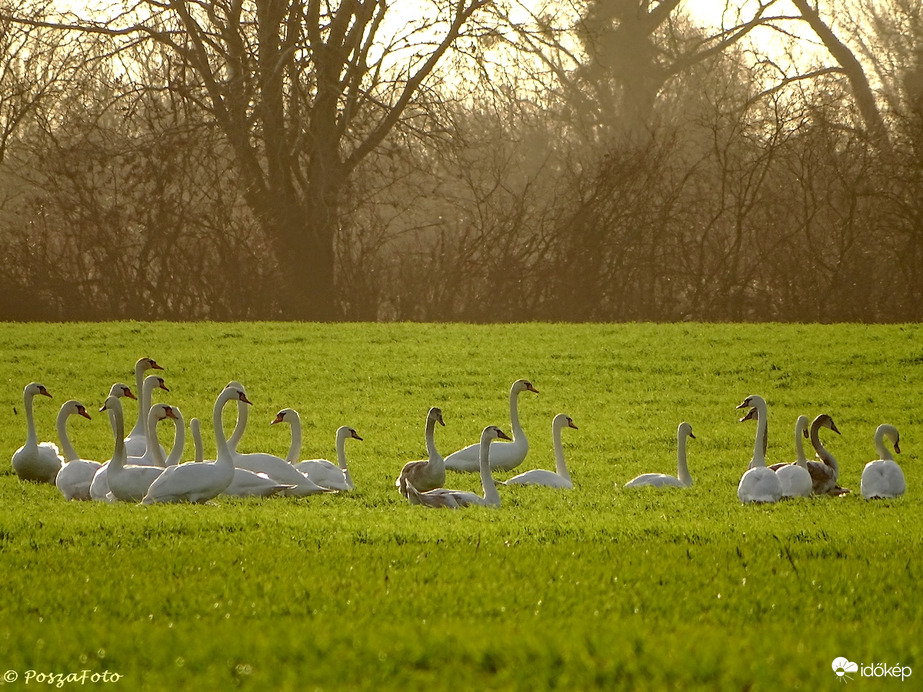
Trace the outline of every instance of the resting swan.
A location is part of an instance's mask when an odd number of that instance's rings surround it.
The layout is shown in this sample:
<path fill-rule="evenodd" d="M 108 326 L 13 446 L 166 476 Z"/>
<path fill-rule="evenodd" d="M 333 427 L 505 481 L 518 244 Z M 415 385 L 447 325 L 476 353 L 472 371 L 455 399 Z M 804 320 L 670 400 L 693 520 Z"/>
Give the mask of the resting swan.
<path fill-rule="evenodd" d="M 414 488 L 420 492 L 425 492 L 441 487 L 445 482 L 446 476 L 445 461 L 436 449 L 434 436 L 436 422 L 444 426 L 443 414 L 439 407 L 431 407 L 428 412 L 425 424 L 425 442 L 428 456 L 427 460 L 412 461 L 405 464 L 395 482 L 401 495 L 408 497 L 407 483 L 412 484 Z"/>
<path fill-rule="evenodd" d="M 130 502 L 139 502 L 144 496 L 152 482 L 165 470 L 160 467 L 128 464 L 124 441 L 124 422 L 122 405 L 119 396 L 109 396 L 99 411 L 108 411 L 115 440 L 113 455 L 109 462 L 107 477 L 109 489 L 115 500 Z"/>
<path fill-rule="evenodd" d="M 564 489 L 572 489 L 573 485 L 565 461 L 561 437 L 563 428 L 567 427 L 578 429 L 571 418 L 562 413 L 555 416 L 552 422 L 552 436 L 556 470 L 554 472 L 543 469 L 534 469 L 517 475 L 505 481 L 503 485 L 538 485 L 548 487 Z"/>
<path fill-rule="evenodd" d="M 838 479 L 838 463 L 834 457 L 822 444 L 819 438 L 819 429 L 824 426 L 839 434 L 840 434 L 832 418 L 827 414 L 821 414 L 812 421 L 810 432 L 810 438 L 817 456 L 822 461 L 809 461 L 807 465 L 812 479 L 812 490 L 815 495 L 840 495 L 850 492 L 846 489 L 840 488 L 837 483 Z"/>
<path fill-rule="evenodd" d="M 326 459 L 314 459 L 293 463 L 294 468 L 316 484 L 324 488 L 344 492 L 349 492 L 355 489 L 347 464 L 345 449 L 345 441 L 349 439 L 364 440 L 353 427 L 341 426 L 336 430 L 335 445 L 338 461 L 337 465 Z"/>
<path fill-rule="evenodd" d="M 803 446 L 803 438 L 808 436 L 808 426 L 809 420 L 807 416 L 801 414 L 796 421 L 794 434 L 796 455 L 796 462 L 776 464 L 771 467 L 776 473 L 782 486 L 783 496 L 788 498 L 799 497 L 810 497 L 813 491 L 813 482 L 808 467 L 808 462 L 805 456 Z"/>
<path fill-rule="evenodd" d="M 61 408 L 58 415 L 56 425 L 65 461 L 55 479 L 55 484 L 66 500 L 90 500 L 90 485 L 96 472 L 100 466 L 100 462 L 81 459 L 73 447 L 66 429 L 66 420 L 72 415 L 78 415 L 90 420 L 91 418 L 83 404 L 75 400 L 68 400 Z"/>
<path fill-rule="evenodd" d="M 488 426 L 483 430 L 479 445 L 480 467 L 480 474 L 483 492 L 483 497 L 472 492 L 440 488 L 425 492 L 418 492 L 412 484 L 408 484 L 409 498 L 411 504 L 439 508 L 459 508 L 471 505 L 478 505 L 499 508 L 501 503 L 500 497 L 491 474 L 489 457 L 490 453 L 490 443 L 496 439 L 511 440 L 498 426 Z"/>
<path fill-rule="evenodd" d="M 898 497 L 904 494 L 906 487 L 904 476 L 901 469 L 896 463 L 891 453 L 884 445 L 884 438 L 888 439 L 893 443 L 895 453 L 900 453 L 900 438 L 897 428 L 888 424 L 882 424 L 876 429 L 875 438 L 875 447 L 880 459 L 867 463 L 863 470 L 860 487 L 862 496 L 867 500 L 876 499 L 889 499 Z"/>
<path fill-rule="evenodd" d="M 765 465 L 765 457 L 767 446 L 767 409 L 765 401 L 759 395 L 753 395 L 748 397 L 736 408 L 753 407 L 739 422 L 757 419 L 757 429 L 753 454 L 748 469 L 741 478 L 738 488 L 738 497 L 742 503 L 773 503 L 779 501 L 782 496 L 782 489 L 778 475 Z"/>
<path fill-rule="evenodd" d="M 145 400 L 143 387 L 144 373 L 148 370 L 164 370 L 154 360 L 148 357 L 142 357 L 135 363 L 135 375 L 136 389 L 142 397 L 139 403 L 138 418 L 133 428 L 125 440 L 126 446 L 126 452 L 129 457 L 139 457 L 143 456 L 147 447 L 146 427 L 151 401 L 150 397 Z M 128 398 L 135 399 L 133 395 Z"/>
<path fill-rule="evenodd" d="M 56 445 L 50 442 L 38 443 L 33 414 L 33 399 L 37 395 L 53 398 L 44 385 L 37 382 L 32 382 L 24 388 L 23 396 L 27 427 L 27 439 L 24 445 L 15 451 L 12 457 L 12 466 L 16 474 L 21 480 L 53 484 L 63 462 Z"/>
<path fill-rule="evenodd" d="M 226 404 L 232 401 L 239 401 L 245 404 L 250 403 L 243 391 L 233 387 L 226 387 L 218 396 L 213 409 L 213 423 L 216 433 L 217 457 L 216 461 L 203 461 L 199 463 L 188 463 L 169 466 L 151 485 L 142 501 L 145 504 L 176 502 L 203 503 L 209 501 L 226 490 L 234 479 L 234 465 L 230 450 L 222 433 L 222 412 Z M 181 414 L 174 408 L 177 431 L 184 430 L 185 426 Z"/>
<path fill-rule="evenodd" d="M 506 471 L 512 470 L 523 462 L 528 452 L 528 441 L 520 424 L 518 412 L 518 397 L 521 392 L 528 391 L 538 394 L 538 392 L 529 381 L 521 379 L 514 382 L 511 388 L 509 398 L 509 404 L 512 432 L 512 441 L 507 444 L 497 444 L 491 451 L 490 458 L 491 468 Z M 445 467 L 450 470 L 462 472 L 473 472 L 479 470 L 479 444 L 475 443 L 453 453 L 445 458 Z"/>
<path fill-rule="evenodd" d="M 687 438 L 696 439 L 691 426 L 688 422 L 682 422 L 677 429 L 677 477 L 656 473 L 649 473 L 638 476 L 626 483 L 624 487 L 639 487 L 643 486 L 664 487 L 677 487 L 684 488 L 691 487 L 693 481 L 688 471 L 686 450 Z"/>

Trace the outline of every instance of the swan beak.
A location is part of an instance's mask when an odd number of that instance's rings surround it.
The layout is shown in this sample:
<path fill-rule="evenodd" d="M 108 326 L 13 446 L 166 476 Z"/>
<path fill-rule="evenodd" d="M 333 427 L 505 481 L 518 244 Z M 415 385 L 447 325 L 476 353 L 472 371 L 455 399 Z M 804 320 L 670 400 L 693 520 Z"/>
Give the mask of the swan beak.
<path fill-rule="evenodd" d="M 284 420 L 284 416 L 282 413 L 278 413 L 274 420 L 272 420 L 270 424 L 273 425 L 278 423 L 282 423 Z"/>
<path fill-rule="evenodd" d="M 569 427 L 576 430 L 580 429 L 575 425 L 572 420 L 569 420 L 568 423 L 568 427 Z"/>
<path fill-rule="evenodd" d="M 169 406 L 164 407 L 164 412 L 166 416 L 175 420 L 177 419 L 177 417 L 173 410 L 173 408 Z"/>
<path fill-rule="evenodd" d="M 807 428 L 804 428 L 802 432 L 804 438 L 808 439 L 809 437 L 809 432 Z"/>
<path fill-rule="evenodd" d="M 747 407 L 748 405 L 749 399 L 745 399 L 742 403 L 735 407 L 737 409 L 742 409 Z"/>
<path fill-rule="evenodd" d="M 353 437 L 351 438 L 361 441 L 364 439 L 355 431 L 353 431 L 351 436 Z"/>
<path fill-rule="evenodd" d="M 40 394 L 49 398 L 53 398 L 51 394 L 49 393 L 45 387 L 40 387 L 39 390 L 39 394 Z"/>
<path fill-rule="evenodd" d="M 444 427 L 445 425 L 444 421 L 442 416 L 440 415 L 436 420 Z"/>
<path fill-rule="evenodd" d="M 165 385 L 163 381 L 161 380 L 159 387 L 163 390 L 168 392 L 170 391 Z"/>
<path fill-rule="evenodd" d="M 831 419 L 831 427 L 830 425 L 831 430 L 837 433 L 837 434 L 841 434 L 839 430 L 837 428 L 834 422 Z"/>
<path fill-rule="evenodd" d="M 539 394 L 539 391 L 532 386 L 531 383 L 527 386 L 527 390 L 532 392 L 536 394 Z"/>
<path fill-rule="evenodd" d="M 99 412 L 102 412 L 107 410 L 105 403 L 100 407 Z"/>
<path fill-rule="evenodd" d="M 502 439 L 511 441 L 511 439 L 504 431 L 500 430 L 498 430 L 498 436 L 497 434 L 498 439 Z"/>
<path fill-rule="evenodd" d="M 78 408 L 78 414 L 85 418 L 89 420 L 91 420 L 91 416 L 87 413 L 86 408 L 82 406 Z"/>
<path fill-rule="evenodd" d="M 893 446 L 895 454 L 896 453 L 901 453 L 900 447 L 899 446 L 899 442 L 895 442 Z"/>
<path fill-rule="evenodd" d="M 697 439 L 695 435 L 694 435 L 692 431 L 690 431 L 689 434 L 689 438 L 693 439 Z"/>
<path fill-rule="evenodd" d="M 127 398 L 134 399 L 132 400 L 137 400 L 137 398 L 129 388 L 125 388 L 124 392 L 124 396 Z"/>
<path fill-rule="evenodd" d="M 150 359 L 150 369 L 158 370 L 162 370 L 165 369 L 158 364 L 152 359 Z"/>
<path fill-rule="evenodd" d="M 252 406 L 252 402 L 247 398 L 246 393 L 240 392 L 239 396 L 239 400 L 247 404 L 251 404 Z"/>

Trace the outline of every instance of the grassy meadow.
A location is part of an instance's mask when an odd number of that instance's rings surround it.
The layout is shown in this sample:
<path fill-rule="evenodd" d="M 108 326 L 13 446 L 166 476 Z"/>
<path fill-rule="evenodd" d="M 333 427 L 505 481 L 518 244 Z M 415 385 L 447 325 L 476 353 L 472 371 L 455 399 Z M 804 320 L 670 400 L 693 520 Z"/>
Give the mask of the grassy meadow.
<path fill-rule="evenodd" d="M 0 666 L 4 689 L 25 689 L 26 671 L 65 674 L 83 671 L 117 673 L 121 689 L 522 689 L 834 689 L 833 659 L 909 666 L 923 678 L 923 622 L 921 540 L 923 329 L 917 325 L 384 325 L 111 323 L 0 325 L 2 470 L 0 476 Z M 138 506 L 65 502 L 54 487 L 21 484 L 8 461 L 26 437 L 21 388 L 38 379 L 55 397 L 34 402 L 39 440 L 54 439 L 54 417 L 64 400 L 78 398 L 90 408 L 93 421 L 70 419 L 70 437 L 83 457 L 105 460 L 112 454 L 109 420 L 97 411 L 113 381 L 133 383 L 133 362 L 144 354 L 157 359 L 169 390 L 154 395 L 203 420 L 207 456 L 214 455 L 211 404 L 229 379 L 241 380 L 253 404 L 241 451 L 287 452 L 289 428 L 268 425 L 279 408 L 296 408 L 304 424 L 303 458 L 332 457 L 336 426 L 351 424 L 365 440 L 346 443 L 356 493 L 300 499 L 218 500 L 207 506 Z M 447 426 L 436 431 L 436 445 L 445 454 L 476 440 L 484 424 L 497 423 L 509 432 L 508 390 L 517 377 L 529 378 L 541 394 L 522 393 L 519 413 L 532 448 L 522 468 L 553 467 L 549 422 L 560 411 L 572 416 L 579 430 L 564 430 L 564 448 L 576 489 L 500 488 L 503 508 L 440 511 L 408 506 L 392 485 L 403 463 L 424 456 L 423 423 L 429 406 L 442 406 Z M 765 507 L 739 505 L 735 487 L 751 456 L 756 424 L 738 422 L 737 403 L 757 392 L 769 402 L 769 461 L 793 461 L 793 424 L 799 414 L 831 413 L 843 435 L 824 430 L 821 437 L 839 462 L 848 497 L 798 500 Z M 897 501 L 867 503 L 858 494 L 862 465 L 876 457 L 872 433 L 882 421 L 899 427 L 908 493 Z M 676 426 L 685 419 L 694 427 L 687 454 L 695 486 L 685 491 L 615 488 L 642 471 L 676 472 Z M 855 689 L 899 689 L 901 681 L 855 677 Z M 449 474 L 448 486 L 479 490 L 478 476 Z M 169 449 L 173 428 L 164 425 L 159 438 Z M 128 428 L 138 407 L 125 403 Z"/>

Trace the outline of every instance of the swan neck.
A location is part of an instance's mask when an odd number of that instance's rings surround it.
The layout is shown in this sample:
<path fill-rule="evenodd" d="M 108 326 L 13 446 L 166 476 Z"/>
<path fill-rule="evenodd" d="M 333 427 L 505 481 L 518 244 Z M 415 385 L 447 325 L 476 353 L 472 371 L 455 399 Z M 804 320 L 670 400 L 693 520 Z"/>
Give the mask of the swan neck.
<path fill-rule="evenodd" d="M 143 432 L 145 436 L 146 444 L 149 446 L 151 442 L 151 429 L 152 423 L 149 416 L 152 403 L 153 390 L 158 384 L 157 378 L 153 376 L 144 381 L 141 391 L 141 399 L 139 403 L 139 422 L 141 423 Z M 156 421 L 152 424 L 156 427 Z"/>
<path fill-rule="evenodd" d="M 80 458 L 73 447 L 68 435 L 66 425 L 69 414 L 63 407 L 57 416 L 56 423 L 57 432 L 61 443 L 61 450 L 66 463 Z"/>
<path fill-rule="evenodd" d="M 27 424 L 27 445 L 36 446 L 37 444 L 37 435 L 34 422 L 33 409 L 33 403 L 34 395 L 30 392 L 26 392 L 24 395 L 24 406 Z"/>
<path fill-rule="evenodd" d="M 114 438 L 114 449 L 112 457 L 110 461 L 110 468 L 122 468 L 127 462 L 127 457 L 124 439 L 124 418 L 121 403 L 117 400 L 108 410 L 111 425 L 113 430 Z"/>
<path fill-rule="evenodd" d="M 226 441 L 227 446 L 231 451 L 236 452 L 239 443 L 245 431 L 248 420 L 248 416 L 249 412 L 247 404 L 241 401 L 237 401 L 237 418 L 235 426 L 230 437 Z"/>
<path fill-rule="evenodd" d="M 345 451 L 345 445 L 348 431 L 338 431 L 336 441 L 336 451 L 339 468 L 344 471 L 344 477 L 347 470 L 347 463 Z"/>
<path fill-rule="evenodd" d="M 514 440 L 525 437 L 520 422 L 518 411 L 518 400 L 519 392 L 511 389 L 509 402 L 512 436 Z"/>
<path fill-rule="evenodd" d="M 838 463 L 834 457 L 823 445 L 819 437 L 819 430 L 820 426 L 812 425 L 810 436 L 812 444 L 819 459 L 838 472 Z"/>
<path fill-rule="evenodd" d="M 751 463 L 751 467 L 764 466 L 768 447 L 768 430 L 767 411 L 765 405 L 758 405 L 757 430 L 755 439 L 753 457 Z"/>
<path fill-rule="evenodd" d="M 800 466 L 806 466 L 807 460 L 804 450 L 803 441 L 803 429 L 800 424 L 795 426 L 795 437 L 796 463 Z"/>
<path fill-rule="evenodd" d="M 430 462 L 442 460 L 441 456 L 438 452 L 435 445 L 435 434 L 436 420 L 428 417 L 425 430 L 425 439 L 428 458 Z"/>
<path fill-rule="evenodd" d="M 692 481 L 687 464 L 687 445 L 688 437 L 685 433 L 677 435 L 677 477 L 684 485 L 688 486 L 692 485 Z"/>
<path fill-rule="evenodd" d="M 182 456 L 185 445 L 185 423 L 183 418 L 178 409 L 174 408 L 174 414 L 178 417 L 174 421 L 175 427 L 173 447 L 165 462 L 165 466 L 173 466 L 179 464 L 182 460 Z M 159 447 L 159 443 L 155 445 L 156 454 L 162 457 L 162 452 Z"/>
<path fill-rule="evenodd" d="M 286 459 L 290 464 L 294 464 L 298 462 L 298 457 L 302 447 L 302 428 L 299 416 L 295 415 L 293 420 L 290 422 L 291 428 L 291 441 L 289 450 Z"/>
<path fill-rule="evenodd" d="M 885 430 L 880 428 L 876 430 L 875 437 L 875 446 L 880 460 L 888 460 L 893 461 L 894 459 L 891 452 L 884 443 Z"/>
<path fill-rule="evenodd" d="M 480 474 L 485 500 L 489 505 L 500 506 L 500 497 L 493 478 L 490 471 L 489 462 L 489 452 L 491 439 L 482 435 L 480 446 L 479 458 L 480 466 Z"/>
<path fill-rule="evenodd" d="M 216 400 L 213 411 L 213 426 L 215 434 L 217 453 L 217 461 L 225 460 L 233 466 L 233 461 L 229 445 L 224 433 L 222 417 L 223 408 L 230 400 L 234 394 L 234 390 L 226 389 L 221 392 Z M 240 408 L 238 408 L 238 424 L 240 420 Z"/>
<path fill-rule="evenodd" d="M 552 436 L 556 470 L 557 475 L 562 477 L 569 481 L 571 480 L 569 474 L 565 461 L 562 440 L 562 435 L 563 425 L 556 423 L 553 426 Z"/>
<path fill-rule="evenodd" d="M 195 462 L 199 463 L 204 460 L 204 449 L 199 420 L 196 418 L 189 422 L 195 451 Z"/>

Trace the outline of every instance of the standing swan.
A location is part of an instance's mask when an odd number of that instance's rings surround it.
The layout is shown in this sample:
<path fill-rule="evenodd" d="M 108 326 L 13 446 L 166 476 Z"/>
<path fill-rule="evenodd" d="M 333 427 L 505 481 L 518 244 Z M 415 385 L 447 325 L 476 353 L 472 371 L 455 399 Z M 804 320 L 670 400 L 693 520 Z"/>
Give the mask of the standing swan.
<path fill-rule="evenodd" d="M 528 391 L 538 394 L 538 392 L 529 381 L 521 379 L 514 382 L 510 390 L 509 401 L 510 414 L 512 429 L 512 441 L 507 444 L 500 444 L 495 446 L 490 455 L 491 468 L 506 471 L 512 470 L 523 462 L 528 452 L 528 441 L 521 427 L 518 412 L 518 397 L 521 392 Z M 447 469 L 462 472 L 473 472 L 479 470 L 479 444 L 475 443 L 453 453 L 445 458 L 445 465 Z"/>
<path fill-rule="evenodd" d="M 501 500 L 494 481 L 491 475 L 490 462 L 490 443 L 496 439 L 511 440 L 498 426 L 488 426 L 483 430 L 479 447 L 479 456 L 480 474 L 483 492 L 483 497 L 475 493 L 466 491 L 452 490 L 441 488 L 422 493 L 417 491 L 412 484 L 408 485 L 410 503 L 439 508 L 459 508 L 474 504 L 496 508 L 500 508 Z"/>
<path fill-rule="evenodd" d="M 796 462 L 777 464 L 771 467 L 776 473 L 782 486 L 783 496 L 788 498 L 797 497 L 810 497 L 813 491 L 813 483 L 811 475 L 808 469 L 808 462 L 804 453 L 803 438 L 808 436 L 808 426 L 809 420 L 807 416 L 801 414 L 796 421 L 794 434 L 796 455 Z"/>
<path fill-rule="evenodd" d="M 677 429 L 677 477 L 656 473 L 649 473 L 637 476 L 625 484 L 625 488 L 632 487 L 650 486 L 659 487 L 677 487 L 684 488 L 691 487 L 693 481 L 688 471 L 686 450 L 687 438 L 696 439 L 691 426 L 688 422 L 682 422 Z"/>
<path fill-rule="evenodd" d="M 875 438 L 875 447 L 880 459 L 867 463 L 863 470 L 860 487 L 862 496 L 867 500 L 876 499 L 889 499 L 898 497 L 904 494 L 906 487 L 904 476 L 901 469 L 896 463 L 891 453 L 884 445 L 885 436 L 892 442 L 895 453 L 900 453 L 900 439 L 898 429 L 892 425 L 882 424 L 876 429 Z"/>
<path fill-rule="evenodd" d="M 60 469 L 63 460 L 59 455 L 57 446 L 49 442 L 38 443 L 33 414 L 33 399 L 37 395 L 53 398 L 44 385 L 37 382 L 32 382 L 24 388 L 23 396 L 27 427 L 27 439 L 24 445 L 15 451 L 12 457 L 12 466 L 18 477 L 22 480 L 54 484 L 56 476 Z"/>
<path fill-rule="evenodd" d="M 57 420 L 57 429 L 65 461 L 55 479 L 55 484 L 66 500 L 90 500 L 90 485 L 96 472 L 101 464 L 95 461 L 81 459 L 74 449 L 67 432 L 66 425 L 67 418 L 72 415 L 78 415 L 91 420 L 83 404 L 74 400 L 70 400 L 61 407 Z"/>
<path fill-rule="evenodd" d="M 109 396 L 99 411 L 108 411 L 115 440 L 115 445 L 112 457 L 109 462 L 107 477 L 110 492 L 116 500 L 128 502 L 138 502 L 143 498 L 151 484 L 165 470 L 160 467 L 127 464 L 127 457 L 124 440 L 124 424 L 123 411 L 120 399 L 116 396 Z"/>
<path fill-rule="evenodd" d="M 436 449 L 434 437 L 436 422 L 444 426 L 443 414 L 440 408 L 432 407 L 427 414 L 425 426 L 425 442 L 428 456 L 427 460 L 412 461 L 405 464 L 395 482 L 402 496 L 408 497 L 407 483 L 409 483 L 420 492 L 425 492 L 441 487 L 445 482 L 446 475 L 445 461 Z"/>
<path fill-rule="evenodd" d="M 534 469 L 515 476 L 505 481 L 503 485 L 538 485 L 555 488 L 572 489 L 573 484 L 566 466 L 561 438 L 562 430 L 566 427 L 578 429 L 571 418 L 562 413 L 555 416 L 552 422 L 552 436 L 556 470 L 552 472 L 544 469 Z M 683 468 L 685 468 L 685 459 L 683 459 Z"/>
<path fill-rule="evenodd" d="M 840 434 L 832 418 L 827 414 L 821 414 L 812 421 L 810 432 L 810 438 L 818 458 L 822 461 L 809 461 L 807 465 L 812 479 L 813 493 L 817 495 L 840 495 L 850 492 L 837 486 L 838 476 L 838 463 L 834 457 L 822 444 L 819 438 L 819 429 L 824 426 L 839 434 Z"/>
<path fill-rule="evenodd" d="M 136 362 L 135 371 L 136 390 L 142 397 L 139 403 L 138 419 L 133 428 L 125 440 L 126 444 L 126 452 L 128 456 L 140 457 L 144 455 L 147 445 L 146 431 L 147 419 L 151 403 L 150 397 L 145 401 L 143 394 L 143 385 L 144 373 L 148 370 L 164 370 L 154 360 L 148 357 L 142 357 Z"/>
<path fill-rule="evenodd" d="M 225 405 L 231 401 L 239 401 L 247 404 L 251 404 L 243 391 L 234 387 L 226 387 L 219 395 L 213 408 L 213 419 L 217 448 L 217 459 L 213 461 L 204 461 L 200 463 L 188 463 L 169 466 L 151 485 L 142 501 L 145 504 L 176 502 L 202 503 L 207 502 L 226 490 L 234 479 L 234 463 L 222 431 L 222 412 Z M 184 429 L 184 423 L 180 414 L 175 410 L 177 430 Z"/>
<path fill-rule="evenodd" d="M 782 489 L 778 475 L 765 465 L 765 458 L 767 446 L 767 409 L 765 401 L 759 395 L 753 395 L 748 397 L 736 408 L 753 407 L 739 422 L 757 419 L 757 431 L 754 446 L 754 451 L 748 469 L 741 478 L 738 488 L 738 497 L 742 503 L 775 503 L 782 497 Z"/>

